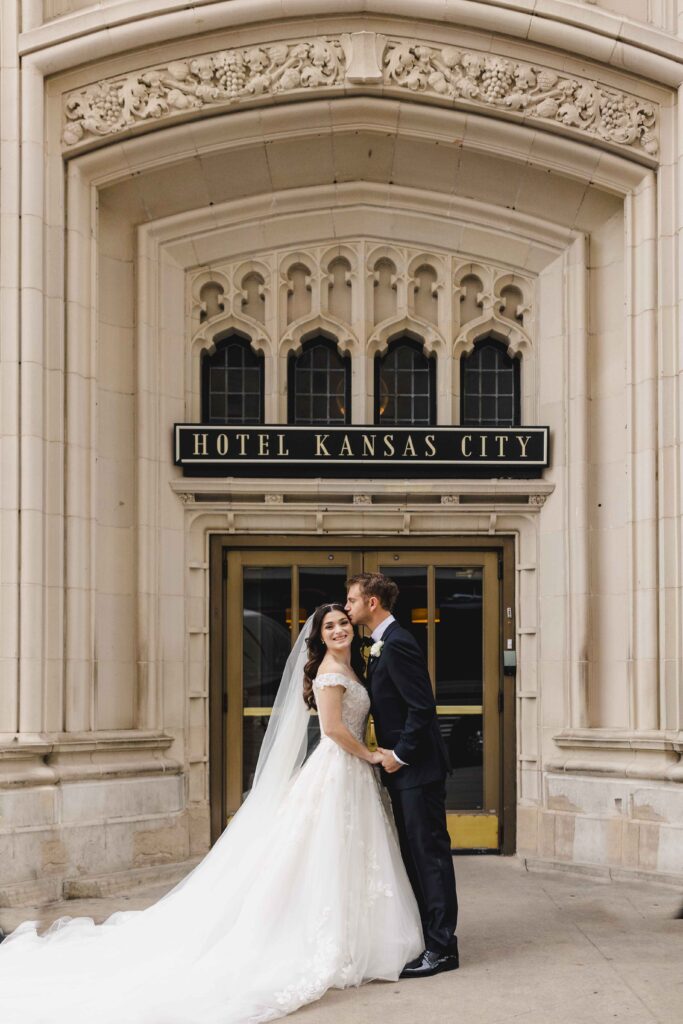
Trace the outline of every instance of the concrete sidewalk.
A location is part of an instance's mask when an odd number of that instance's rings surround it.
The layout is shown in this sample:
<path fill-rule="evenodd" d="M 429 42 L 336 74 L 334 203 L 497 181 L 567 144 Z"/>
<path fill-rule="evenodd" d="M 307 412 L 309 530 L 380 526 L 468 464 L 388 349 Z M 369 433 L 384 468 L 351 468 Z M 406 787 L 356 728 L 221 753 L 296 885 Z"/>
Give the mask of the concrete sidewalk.
<path fill-rule="evenodd" d="M 357 990 L 329 992 L 324 999 L 287 1018 L 299 1024 L 353 1024 L 360 1021 L 394 1024 L 456 1024 L 661 1024 L 679 1024 L 683 1019 L 683 920 L 674 920 L 683 896 L 670 889 L 641 884 L 611 883 L 571 875 L 528 873 L 517 859 L 490 857 L 463 857 L 455 859 L 461 905 L 460 930 L 461 970 L 429 979 L 396 983 L 374 983 Z M 144 907 L 164 893 L 167 886 L 138 892 L 134 896 L 63 903 L 36 912 L 26 908 L 0 911 L 0 926 L 7 931 L 26 918 L 39 916 L 46 924 L 58 916 L 86 914 L 100 920 L 115 910 Z"/>

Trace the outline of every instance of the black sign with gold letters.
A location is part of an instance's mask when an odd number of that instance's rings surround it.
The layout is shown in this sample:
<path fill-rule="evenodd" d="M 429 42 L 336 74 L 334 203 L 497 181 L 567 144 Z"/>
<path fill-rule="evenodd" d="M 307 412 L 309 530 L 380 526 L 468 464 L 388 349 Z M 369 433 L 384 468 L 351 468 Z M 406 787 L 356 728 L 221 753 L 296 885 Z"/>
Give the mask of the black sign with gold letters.
<path fill-rule="evenodd" d="M 283 470 L 300 475 L 406 476 L 417 475 L 448 476 L 538 476 L 548 464 L 549 428 L 540 426 L 480 428 L 464 427 L 373 427 L 351 426 L 334 427 L 273 425 L 261 426 L 225 426 L 201 424 L 176 424 L 174 428 L 175 463 L 183 467 L 185 475 L 281 475 Z"/>

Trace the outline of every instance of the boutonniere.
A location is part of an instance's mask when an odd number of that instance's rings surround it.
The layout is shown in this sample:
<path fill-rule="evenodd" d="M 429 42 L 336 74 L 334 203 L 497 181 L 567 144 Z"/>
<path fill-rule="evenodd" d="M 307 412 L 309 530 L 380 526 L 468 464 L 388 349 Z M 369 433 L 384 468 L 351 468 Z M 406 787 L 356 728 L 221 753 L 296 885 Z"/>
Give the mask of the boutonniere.
<path fill-rule="evenodd" d="M 371 658 L 378 658 L 380 655 L 384 645 L 384 641 L 380 640 L 375 642 L 371 645 L 369 654 Z"/>

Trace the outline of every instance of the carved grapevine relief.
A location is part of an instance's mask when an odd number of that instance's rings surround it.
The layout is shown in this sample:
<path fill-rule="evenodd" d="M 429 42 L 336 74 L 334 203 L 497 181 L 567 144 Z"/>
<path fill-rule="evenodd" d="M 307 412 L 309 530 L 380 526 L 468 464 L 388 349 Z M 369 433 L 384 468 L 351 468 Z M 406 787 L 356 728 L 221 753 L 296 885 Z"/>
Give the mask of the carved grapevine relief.
<path fill-rule="evenodd" d="M 102 136 L 123 131 L 145 121 L 184 111 L 232 103 L 250 97 L 333 85 L 344 79 L 344 55 L 339 41 L 316 40 L 291 44 L 279 43 L 268 46 L 229 50 L 180 61 L 97 83 L 67 95 L 63 143 L 68 146 L 76 145 L 86 134 Z"/>
<path fill-rule="evenodd" d="M 563 76 L 551 70 L 511 61 L 501 57 L 461 51 L 452 47 L 438 48 L 421 44 L 394 42 L 387 46 L 383 59 L 385 80 L 417 92 L 431 92 L 441 96 L 486 104 L 577 129 L 606 141 L 627 146 L 638 146 L 651 157 L 658 153 L 658 142 L 655 130 L 656 111 L 653 104 L 594 82 Z"/>
<path fill-rule="evenodd" d="M 370 49 L 362 32 L 334 39 L 324 38 L 226 50 L 176 61 L 94 83 L 65 95 L 63 141 L 67 149 L 89 139 L 115 134 L 167 116 L 220 107 L 297 90 L 309 90 L 342 85 L 350 89 L 372 88 L 382 74 L 384 85 L 423 95 L 497 108 L 569 129 L 602 141 L 634 149 L 654 158 L 658 152 L 656 104 L 590 80 L 571 77 L 550 69 L 479 52 L 398 40 L 387 41 L 380 66 L 373 55 L 376 71 L 365 66 L 364 77 L 346 77 L 358 45 L 365 61 Z"/>

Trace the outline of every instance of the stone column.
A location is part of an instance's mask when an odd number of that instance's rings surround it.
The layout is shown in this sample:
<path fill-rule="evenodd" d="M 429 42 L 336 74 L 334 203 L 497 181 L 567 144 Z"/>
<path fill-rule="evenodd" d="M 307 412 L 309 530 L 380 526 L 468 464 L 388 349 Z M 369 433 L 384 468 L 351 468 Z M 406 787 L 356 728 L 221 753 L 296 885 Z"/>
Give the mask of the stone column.
<path fill-rule="evenodd" d="M 22 99 L 21 147 L 21 385 L 20 394 L 21 416 L 21 526 L 19 547 L 21 563 L 19 646 L 21 666 L 18 730 L 22 732 L 34 733 L 43 730 L 43 701 L 45 598 L 44 560 L 45 552 L 45 465 L 44 302 L 43 279 L 44 242 L 44 192 L 43 77 L 30 62 L 24 62 L 21 75 Z"/>
<path fill-rule="evenodd" d="M 20 142 L 19 101 L 19 63 L 16 51 L 18 5 L 14 3 L 0 4 L 0 93 L 3 105 L 2 137 L 0 141 L 0 318 L 2 325 L 0 336 L 0 525 L 0 675 L 0 733 L 15 733 L 18 728 L 19 698 L 19 663 L 18 659 L 20 543 L 19 489 L 20 423 L 19 237 L 20 224 L 19 207 Z"/>
<path fill-rule="evenodd" d="M 95 339 L 91 284 L 94 273 L 91 235 L 93 214 L 89 186 L 82 181 L 76 163 L 72 162 L 68 167 L 67 193 L 66 388 L 66 478 L 65 511 L 66 518 L 65 643 L 65 731 L 87 731 L 93 729 L 94 613 L 93 597 L 94 557 L 93 545 L 95 430 Z"/>
<path fill-rule="evenodd" d="M 588 726 L 589 613 L 588 473 L 589 455 L 588 273 L 588 249 L 586 237 L 581 234 L 569 248 L 565 266 L 565 311 L 567 366 L 566 400 L 567 404 L 567 549 L 569 592 L 568 603 L 568 642 L 570 693 L 570 724 L 574 729 Z"/>
<path fill-rule="evenodd" d="M 626 199 L 626 282 L 628 350 L 627 361 L 627 394 L 629 421 L 629 520 L 631 531 L 631 644 L 632 725 L 639 731 L 659 729 L 658 656 L 658 628 L 657 459 L 658 438 L 657 363 L 657 250 L 656 227 L 656 182 L 654 173 L 649 173 Z"/>

